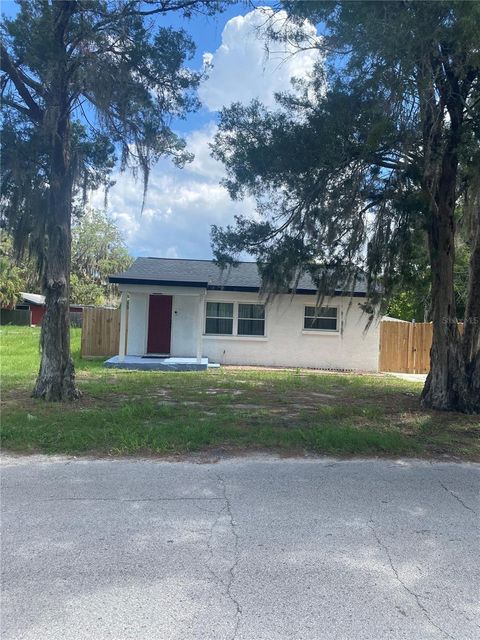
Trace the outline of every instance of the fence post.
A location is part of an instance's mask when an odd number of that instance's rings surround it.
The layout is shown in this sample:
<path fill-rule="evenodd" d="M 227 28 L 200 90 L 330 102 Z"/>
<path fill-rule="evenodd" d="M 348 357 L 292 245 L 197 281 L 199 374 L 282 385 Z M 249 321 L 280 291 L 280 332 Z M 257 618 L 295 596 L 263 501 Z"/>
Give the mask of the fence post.
<path fill-rule="evenodd" d="M 120 324 L 119 347 L 119 361 L 122 362 L 124 361 L 126 352 L 126 344 L 127 336 L 126 338 L 127 326 L 127 292 L 122 291 L 121 295 L 120 312 Z"/>
<path fill-rule="evenodd" d="M 412 373 L 414 368 L 414 335 L 415 327 L 414 323 L 409 323 L 408 328 L 407 353 L 407 373 Z"/>
<path fill-rule="evenodd" d="M 412 345 L 413 352 L 412 357 L 412 369 L 411 373 L 417 373 L 417 362 L 418 340 L 418 326 L 414 318 L 412 321 L 412 332 L 413 330 Z"/>

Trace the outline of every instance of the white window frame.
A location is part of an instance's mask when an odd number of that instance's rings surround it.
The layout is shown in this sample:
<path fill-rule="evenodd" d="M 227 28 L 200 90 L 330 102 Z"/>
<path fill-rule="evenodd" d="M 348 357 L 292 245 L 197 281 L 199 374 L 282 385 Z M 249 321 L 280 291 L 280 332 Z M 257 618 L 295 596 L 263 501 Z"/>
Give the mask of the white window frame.
<path fill-rule="evenodd" d="M 266 305 L 259 302 L 246 302 L 242 301 L 236 303 L 237 318 L 236 329 L 236 334 L 238 337 L 253 338 L 261 338 L 265 337 L 266 333 Z M 263 334 L 240 334 L 238 331 L 239 320 L 251 320 L 259 322 L 263 322 L 263 326 L 264 330 Z M 240 318 L 239 311 L 240 305 L 249 306 L 259 306 L 263 307 L 264 313 L 263 318 Z"/>
<path fill-rule="evenodd" d="M 231 337 L 236 335 L 236 324 L 235 303 L 231 301 L 206 300 L 205 304 L 204 323 L 204 335 L 209 337 L 214 336 Z M 207 333 L 206 328 L 207 319 L 228 320 L 232 319 L 232 333 Z M 209 316 L 207 315 L 208 303 L 217 304 L 225 304 L 232 305 L 232 317 Z"/>
<path fill-rule="evenodd" d="M 315 305 L 304 305 L 303 309 L 302 328 L 302 333 L 313 334 L 317 334 L 321 333 L 326 334 L 339 334 L 339 326 L 340 320 L 339 307 L 331 305 L 318 308 L 319 312 L 322 308 L 335 309 L 336 313 L 336 329 L 310 328 L 305 328 L 305 319 L 321 319 L 330 320 L 335 319 L 330 316 L 324 316 L 317 314 L 313 315 L 306 315 L 307 308 L 315 308 Z"/>
<path fill-rule="evenodd" d="M 203 329 L 204 329 L 203 337 L 207 339 L 213 339 L 217 338 L 244 341 L 267 341 L 267 323 L 268 313 L 266 304 L 257 300 L 245 300 L 235 301 L 222 299 L 220 300 L 210 300 L 206 299 L 205 301 Z M 220 334 L 206 333 L 207 306 L 209 302 L 228 304 L 233 304 L 233 321 L 232 334 Z M 264 307 L 264 335 L 250 335 L 238 334 L 239 306 L 240 304 L 251 305 L 259 305 Z"/>

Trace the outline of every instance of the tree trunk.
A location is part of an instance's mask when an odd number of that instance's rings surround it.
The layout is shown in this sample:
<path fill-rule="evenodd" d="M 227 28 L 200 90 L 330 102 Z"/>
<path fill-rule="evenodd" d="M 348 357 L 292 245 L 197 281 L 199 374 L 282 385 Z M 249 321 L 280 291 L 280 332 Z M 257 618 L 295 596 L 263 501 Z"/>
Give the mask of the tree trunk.
<path fill-rule="evenodd" d="M 471 401 L 471 411 L 480 412 L 480 198 L 478 198 L 473 214 L 471 240 L 471 255 L 469 267 L 469 289 L 464 321 L 463 349 L 469 394 Z"/>
<path fill-rule="evenodd" d="M 80 396 L 75 384 L 74 364 L 70 354 L 69 288 L 71 254 L 71 222 L 73 179 L 73 163 L 71 153 L 71 130 L 69 106 L 67 60 L 65 45 L 65 31 L 74 6 L 73 2 L 62 1 L 54 4 L 55 14 L 52 42 L 58 67 L 51 84 L 44 117 L 44 131 L 50 145 L 50 164 L 47 232 L 43 284 L 46 298 L 46 312 L 43 319 L 41 334 L 41 358 L 40 369 L 32 395 L 50 401 L 72 400 Z"/>
<path fill-rule="evenodd" d="M 430 371 L 422 393 L 422 404 L 427 407 L 443 410 L 463 410 L 463 400 L 467 394 L 461 339 L 458 330 L 455 306 L 453 280 L 454 276 L 454 226 L 453 209 L 444 201 L 437 214 L 433 213 L 429 230 L 429 244 L 432 272 L 432 287 L 433 333 L 430 357 L 431 361 Z M 448 189 L 453 189 L 451 183 Z"/>
<path fill-rule="evenodd" d="M 70 176 L 57 166 L 52 170 L 49 199 L 49 219 L 47 245 L 45 264 L 44 291 L 46 298 L 46 312 L 43 318 L 41 333 L 41 360 L 39 372 L 32 396 L 50 401 L 59 401 L 70 400 L 80 397 L 75 385 L 74 365 L 70 353 L 69 286 L 70 258 L 71 252 L 70 227 L 72 190 Z"/>
<path fill-rule="evenodd" d="M 479 330 L 478 326 L 480 306 L 479 300 L 480 270 L 480 239 L 477 234 L 477 252 L 473 251 L 470 268 L 469 295 L 464 337 L 459 334 L 454 299 L 455 213 L 458 166 L 458 150 L 461 139 L 463 106 L 456 96 L 451 96 L 447 102 L 450 119 L 450 132 L 444 147 L 438 137 L 440 153 L 436 150 L 437 157 L 442 156 L 437 171 L 427 169 L 425 175 L 433 180 L 426 182 L 425 189 L 430 198 L 429 246 L 432 274 L 432 288 L 433 332 L 430 370 L 422 394 L 422 406 L 442 410 L 455 410 L 465 412 L 480 412 L 480 379 Z"/>

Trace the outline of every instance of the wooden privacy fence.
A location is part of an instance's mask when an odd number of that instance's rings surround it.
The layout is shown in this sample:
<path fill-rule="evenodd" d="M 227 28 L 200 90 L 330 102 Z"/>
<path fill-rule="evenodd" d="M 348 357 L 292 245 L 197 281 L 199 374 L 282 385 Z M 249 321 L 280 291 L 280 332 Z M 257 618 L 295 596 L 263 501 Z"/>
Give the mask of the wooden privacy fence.
<path fill-rule="evenodd" d="M 428 373 L 430 364 L 429 357 L 432 339 L 432 325 L 428 323 L 416 323 L 388 321 L 382 321 L 380 327 L 380 358 L 379 367 L 381 371 L 412 373 Z"/>
<path fill-rule="evenodd" d="M 120 309 L 98 308 L 90 308 L 86 307 L 83 311 L 81 346 L 81 356 L 86 358 L 93 357 L 110 357 L 118 354 L 120 329 Z"/>
<path fill-rule="evenodd" d="M 415 323 L 396 321 L 382 321 L 380 325 L 380 350 L 379 367 L 380 371 L 425 374 L 430 371 L 430 351 L 432 342 L 433 328 L 432 323 Z M 463 323 L 459 323 L 459 331 L 463 332 Z"/>

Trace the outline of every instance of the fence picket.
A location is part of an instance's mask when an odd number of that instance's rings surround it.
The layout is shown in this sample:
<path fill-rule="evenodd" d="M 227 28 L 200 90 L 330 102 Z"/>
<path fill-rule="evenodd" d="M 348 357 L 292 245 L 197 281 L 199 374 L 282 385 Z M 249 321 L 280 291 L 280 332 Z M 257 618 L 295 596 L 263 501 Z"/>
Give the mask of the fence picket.
<path fill-rule="evenodd" d="M 110 357 L 118 354 L 120 329 L 120 309 L 94 308 L 86 307 L 83 311 L 83 321 L 81 343 L 81 356 L 85 358 L 94 357 Z"/>
<path fill-rule="evenodd" d="M 425 374 L 430 371 L 430 351 L 432 343 L 433 329 L 432 323 L 411 323 L 399 321 L 382 321 L 380 327 L 380 348 L 379 367 L 380 371 Z M 459 331 L 463 332 L 463 323 L 459 323 Z"/>

